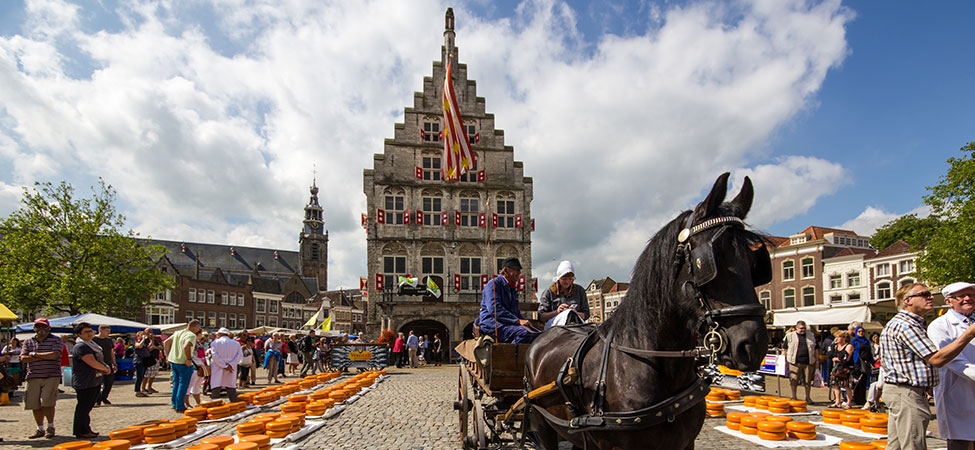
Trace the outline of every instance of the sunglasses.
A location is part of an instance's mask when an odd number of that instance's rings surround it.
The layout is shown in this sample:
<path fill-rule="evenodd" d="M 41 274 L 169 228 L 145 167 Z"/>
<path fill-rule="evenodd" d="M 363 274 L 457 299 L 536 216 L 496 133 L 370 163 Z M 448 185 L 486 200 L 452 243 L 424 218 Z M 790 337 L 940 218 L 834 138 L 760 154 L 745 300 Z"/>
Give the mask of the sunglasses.
<path fill-rule="evenodd" d="M 932 298 L 934 296 L 931 292 L 927 291 L 926 291 L 918 293 L 909 295 L 908 294 L 907 298 L 916 297 L 928 298 Z"/>

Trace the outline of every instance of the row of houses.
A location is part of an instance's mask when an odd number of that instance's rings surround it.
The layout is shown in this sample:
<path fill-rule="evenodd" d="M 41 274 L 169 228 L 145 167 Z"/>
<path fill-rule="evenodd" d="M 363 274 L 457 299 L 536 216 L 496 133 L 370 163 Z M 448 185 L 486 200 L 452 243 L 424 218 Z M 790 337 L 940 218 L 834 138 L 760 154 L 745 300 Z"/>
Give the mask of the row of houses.
<path fill-rule="evenodd" d="M 770 237 L 771 246 L 770 253 L 773 271 L 772 282 L 755 288 L 759 300 L 771 313 L 769 319 L 772 326 L 792 326 L 798 320 L 804 320 L 811 325 L 843 325 L 854 321 L 871 322 L 881 325 L 895 315 L 894 294 L 900 286 L 918 281 L 915 263 L 918 255 L 905 241 L 899 241 L 880 251 L 869 246 L 869 237 L 861 236 L 850 230 L 811 226 L 789 237 Z M 601 322 L 609 318 L 625 296 L 629 284 L 607 277 L 589 282 L 587 293 L 593 322 Z M 936 304 L 943 303 L 943 299 L 936 297 Z"/>

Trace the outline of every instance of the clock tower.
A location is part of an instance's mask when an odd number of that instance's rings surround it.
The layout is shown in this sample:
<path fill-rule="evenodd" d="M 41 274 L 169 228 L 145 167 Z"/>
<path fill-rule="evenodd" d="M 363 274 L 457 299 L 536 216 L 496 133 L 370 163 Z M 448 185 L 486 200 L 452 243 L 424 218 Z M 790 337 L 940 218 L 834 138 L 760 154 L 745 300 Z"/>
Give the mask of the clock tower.
<path fill-rule="evenodd" d="M 328 232 L 324 229 L 323 210 L 319 203 L 318 196 L 319 190 L 313 178 L 313 184 L 310 188 L 310 199 L 304 210 L 303 227 L 299 237 L 301 272 L 302 276 L 317 278 L 319 291 L 327 291 L 327 256 Z"/>

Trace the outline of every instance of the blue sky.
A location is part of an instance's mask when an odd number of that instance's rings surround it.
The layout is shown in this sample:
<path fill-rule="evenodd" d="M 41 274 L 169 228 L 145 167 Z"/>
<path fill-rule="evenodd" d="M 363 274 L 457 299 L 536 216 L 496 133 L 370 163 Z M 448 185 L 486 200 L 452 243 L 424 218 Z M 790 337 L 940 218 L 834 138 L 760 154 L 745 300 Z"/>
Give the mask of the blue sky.
<path fill-rule="evenodd" d="M 133 228 L 145 235 L 167 239 L 293 248 L 314 163 L 330 236 L 330 287 L 352 286 L 365 271 L 365 241 L 357 219 L 365 207 L 361 171 L 370 164 L 438 57 L 445 8 L 455 7 L 460 54 L 478 88 L 535 185 L 534 276 L 547 277 L 560 259 L 573 259 L 581 278 L 627 278 L 637 252 L 659 226 L 700 199 L 720 172 L 731 171 L 736 184 L 749 174 L 757 186 L 751 224 L 772 234 L 789 235 L 811 225 L 848 227 L 863 233 L 921 206 L 921 198 L 946 170 L 945 160 L 975 138 L 973 28 L 966 22 L 975 10 L 971 2 L 776 1 L 599 2 L 536 0 L 521 2 L 281 2 L 266 0 L 135 1 L 12 0 L 0 3 L 0 215 L 16 209 L 21 187 L 36 181 L 70 181 L 83 193 L 100 176 L 119 189 L 119 206 Z"/>

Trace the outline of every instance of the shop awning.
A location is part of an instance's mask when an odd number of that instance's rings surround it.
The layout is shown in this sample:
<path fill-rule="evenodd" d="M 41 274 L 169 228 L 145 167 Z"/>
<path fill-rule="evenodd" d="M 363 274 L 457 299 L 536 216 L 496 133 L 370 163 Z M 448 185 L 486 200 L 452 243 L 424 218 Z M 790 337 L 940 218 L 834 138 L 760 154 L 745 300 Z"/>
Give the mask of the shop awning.
<path fill-rule="evenodd" d="M 74 325 L 82 322 L 86 322 L 90 324 L 97 330 L 99 325 L 107 325 L 111 326 L 111 332 L 116 333 L 134 333 L 149 328 L 157 332 L 159 331 L 159 326 L 151 326 L 143 323 L 92 313 L 87 313 L 74 316 L 55 318 L 49 320 L 53 332 L 66 333 L 72 333 Z M 17 333 L 33 332 L 33 323 L 29 322 L 17 325 Z"/>
<path fill-rule="evenodd" d="M 10 310 L 9 308 L 2 304 L 0 304 L 0 321 L 16 321 L 19 317 Z"/>

